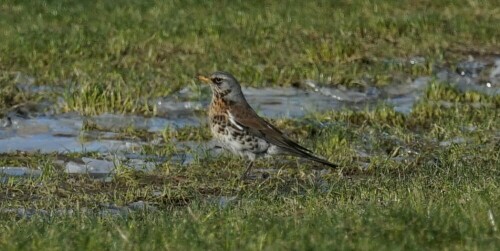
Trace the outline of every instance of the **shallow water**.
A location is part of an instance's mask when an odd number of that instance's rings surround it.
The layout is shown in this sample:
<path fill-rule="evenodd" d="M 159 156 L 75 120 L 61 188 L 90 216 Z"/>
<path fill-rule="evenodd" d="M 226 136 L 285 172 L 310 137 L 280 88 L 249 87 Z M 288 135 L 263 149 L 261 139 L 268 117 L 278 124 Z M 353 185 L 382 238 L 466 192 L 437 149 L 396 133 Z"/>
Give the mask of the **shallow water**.
<path fill-rule="evenodd" d="M 133 202 L 126 205 L 120 206 L 110 203 L 105 203 L 101 204 L 98 208 L 93 209 L 85 208 L 79 208 L 77 212 L 73 209 L 54 209 L 50 210 L 19 207 L 21 208 L 0 208 L 0 214 L 8 214 L 13 215 L 18 218 L 30 218 L 36 216 L 40 217 L 59 216 L 71 216 L 76 213 L 83 214 L 105 216 L 110 216 L 123 217 L 128 215 L 132 213 L 148 211 L 146 212 L 153 212 L 158 210 L 156 206 L 150 203 L 139 200 L 140 201 Z"/>
<path fill-rule="evenodd" d="M 194 157 L 189 154 L 176 156 L 170 160 L 164 159 L 154 162 L 148 161 L 140 154 L 144 145 L 161 144 L 166 142 L 146 140 L 138 138 L 130 139 L 119 138 L 117 131 L 130 128 L 158 135 L 167 127 L 175 129 L 187 126 L 198 126 L 205 122 L 205 118 L 197 113 L 209 104 L 209 90 L 203 88 L 204 96 L 186 87 L 173 95 L 152 101 L 157 113 L 156 117 L 146 117 L 134 115 L 103 114 L 98 116 L 84 117 L 77 114 L 64 114 L 50 115 L 54 112 L 41 112 L 51 105 L 46 102 L 23 109 L 14 109 L 0 120 L 0 153 L 23 152 L 60 153 L 83 152 L 98 152 L 103 156 L 103 160 L 83 159 L 77 162 L 72 161 L 61 163 L 69 174 L 87 173 L 94 177 L 104 177 L 112 173 L 117 163 L 137 169 L 141 166 L 145 171 L 154 169 L 157 164 L 166 161 L 174 161 L 182 163 L 190 163 Z M 310 113 L 344 109 L 370 109 L 381 103 L 391 104 L 396 111 L 406 114 L 410 113 L 415 103 L 422 97 L 425 90 L 433 78 L 451 83 L 463 91 L 472 90 L 491 95 L 500 95 L 500 58 L 487 61 L 470 59 L 458 64 L 456 70 L 444 69 L 436 69 L 434 76 L 424 76 L 403 82 L 396 83 L 380 88 L 372 86 L 362 90 L 328 86 L 309 80 L 303 81 L 303 88 L 242 88 L 250 105 L 262 116 L 273 118 L 295 118 L 302 117 Z M 20 74 L 16 80 L 20 89 L 29 92 L 62 92 L 58 90 L 33 86 L 34 80 Z M 4 167 L 1 176 L 18 176 L 22 167 Z M 195 149 L 197 144 L 186 142 L 183 147 L 187 149 Z M 84 130 L 85 125 L 92 125 L 96 130 Z M 416 58 L 412 64 L 421 63 L 424 59 Z M 208 143 L 203 151 L 211 147 Z"/>
<path fill-rule="evenodd" d="M 180 113 L 185 107 L 185 101 L 175 106 L 171 101 L 169 107 L 165 106 L 161 109 L 168 114 L 176 114 L 171 117 L 144 117 L 137 115 L 127 115 L 105 114 L 86 118 L 76 114 L 66 114 L 50 116 L 39 116 L 33 117 L 11 116 L 9 121 L 4 120 L 3 126 L 0 130 L 0 153 L 20 151 L 27 152 L 39 151 L 43 153 L 58 152 L 62 153 L 75 152 L 114 152 L 121 151 L 126 152 L 135 151 L 148 142 L 113 139 L 117 131 L 129 128 L 152 133 L 159 133 L 168 127 L 179 128 L 186 126 L 198 126 L 204 120 L 190 110 L 184 114 Z M 305 90 L 294 88 L 267 88 L 261 89 L 245 88 L 244 92 L 249 102 L 262 116 L 274 118 L 289 117 L 295 118 L 304 116 L 308 113 L 342 109 L 359 109 L 373 105 L 382 100 L 394 104 L 397 109 L 403 112 L 408 112 L 415 101 L 428 82 L 428 78 L 416 80 L 406 87 L 406 92 L 388 88 L 378 91 L 383 94 L 372 95 L 350 90 L 341 90 L 315 86 L 315 90 Z M 84 123 L 89 124 L 98 129 L 98 131 L 83 131 Z M 384 99 L 382 95 L 389 97 Z M 170 108 L 173 112 L 167 112 Z M 200 106 L 203 101 L 199 101 Z"/>

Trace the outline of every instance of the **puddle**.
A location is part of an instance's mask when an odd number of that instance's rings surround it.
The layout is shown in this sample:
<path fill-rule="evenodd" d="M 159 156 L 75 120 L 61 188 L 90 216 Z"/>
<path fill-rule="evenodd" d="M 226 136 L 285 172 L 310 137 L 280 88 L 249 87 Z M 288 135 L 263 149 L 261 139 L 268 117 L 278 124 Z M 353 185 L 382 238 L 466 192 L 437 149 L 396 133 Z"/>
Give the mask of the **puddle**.
<path fill-rule="evenodd" d="M 46 217 L 57 216 L 71 216 L 76 214 L 74 213 L 82 214 L 97 215 L 101 216 L 124 217 L 128 216 L 132 213 L 143 212 L 154 212 L 159 211 L 157 207 L 151 203 L 140 200 L 140 201 L 133 202 L 126 205 L 120 206 L 112 203 L 108 203 L 102 204 L 96 209 L 83 208 L 75 209 L 56 209 L 50 210 L 19 207 L 21 208 L 0 208 L 0 214 L 13 215 L 18 218 L 30 218 L 36 216 Z"/>
<path fill-rule="evenodd" d="M 101 160 L 89 158 L 85 157 L 81 159 L 82 163 L 79 163 L 74 161 L 70 161 L 65 164 L 65 172 L 72 175 L 77 174 L 87 174 L 93 178 L 106 178 L 110 176 L 118 165 L 120 165 L 120 161 L 112 162 L 114 161 Z"/>
<path fill-rule="evenodd" d="M 380 102 L 387 102 L 393 105 L 399 112 L 409 113 L 414 103 L 422 94 L 432 77 L 421 77 L 406 83 L 399 83 L 382 88 L 373 87 L 369 87 L 364 90 L 358 90 L 326 86 L 311 80 L 306 80 L 302 82 L 306 88 L 283 87 L 271 88 L 261 88 L 243 87 L 242 90 L 248 102 L 260 115 L 271 118 L 298 118 L 314 112 L 322 112 L 330 110 L 351 109 L 362 109 L 374 107 Z M 210 97 L 210 91 L 208 87 L 202 86 L 202 93 L 196 93 L 188 88 L 184 88 L 172 96 L 157 100 L 151 104 L 156 106 L 158 114 L 170 114 L 170 116 L 179 116 L 179 114 L 187 114 L 192 115 L 194 111 L 204 110 L 208 106 Z"/>
<path fill-rule="evenodd" d="M 444 147 L 448 147 L 454 144 L 463 144 L 467 143 L 467 141 L 466 139 L 461 137 L 457 137 L 446 141 L 441 141 L 439 144 L 439 146 Z"/>
<path fill-rule="evenodd" d="M 154 170 L 157 165 L 167 161 L 167 158 L 152 160 L 145 160 L 137 158 L 129 158 L 122 156 L 109 156 L 112 158 L 104 159 L 97 159 L 84 157 L 80 159 L 65 162 L 63 161 L 58 161 L 58 165 L 64 166 L 65 172 L 72 175 L 79 175 L 84 174 L 88 175 L 93 178 L 106 178 L 113 174 L 116 170 L 120 166 L 139 171 L 149 172 Z"/>
<path fill-rule="evenodd" d="M 84 152 L 99 152 L 104 153 L 108 152 L 129 151 L 135 152 L 140 151 L 145 143 L 130 142 L 118 140 L 98 140 L 87 142 L 82 141 L 77 138 L 60 136 L 51 134 L 34 134 L 30 135 L 16 136 L 0 139 L 0 152 L 5 153 L 9 153 L 18 151 L 27 152 L 32 152 L 49 153 L 56 152 L 61 153 Z"/>
<path fill-rule="evenodd" d="M 64 158 L 56 160 L 52 163 L 62 167 L 65 173 L 74 176 L 79 176 L 84 175 L 97 180 L 108 182 L 112 180 L 113 176 L 118 170 L 117 168 L 125 168 L 138 171 L 146 172 L 150 172 L 156 169 L 158 165 L 168 161 L 185 165 L 194 161 L 194 158 L 192 154 L 180 154 L 174 155 L 169 158 L 165 157 L 151 156 L 135 154 L 129 154 L 102 154 L 103 159 L 98 159 L 85 157 L 70 159 Z M 42 170 L 27 168 L 29 167 L 16 167 L 6 166 L 4 167 L 0 167 L 0 184 L 7 182 L 9 178 L 38 178 L 43 174 Z"/>
<path fill-rule="evenodd" d="M 39 170 L 33 169 L 26 167 L 0 167 L 0 184 L 7 182 L 10 177 L 17 178 L 37 178 L 41 176 L 43 171 Z"/>
<path fill-rule="evenodd" d="M 87 117 L 87 121 L 92 124 L 97 126 L 101 130 L 105 130 L 114 131 L 122 129 L 133 128 L 137 130 L 145 131 L 154 133 L 163 131 L 165 128 L 170 127 L 177 128 L 187 126 L 200 126 L 200 120 L 194 117 L 184 116 L 180 116 L 173 118 L 166 119 L 168 118 L 154 117 L 148 118 L 141 116 L 131 115 L 104 114 L 88 118 Z"/>
<path fill-rule="evenodd" d="M 489 95 L 500 95 L 500 58 L 495 58 L 489 62 L 485 60 L 476 60 L 472 57 L 469 57 L 469 59 L 458 63 L 455 71 L 451 71 L 450 69 L 442 69 L 436 73 L 437 80 L 448 82 L 457 88 L 462 91 L 474 91 Z"/>
<path fill-rule="evenodd" d="M 495 87 L 500 87 L 500 59 L 496 59 L 498 60 L 495 60 L 494 66 L 493 66 L 489 76 L 490 84 L 489 86 L 487 82 L 487 85 L 488 87 L 497 86 Z"/>
<path fill-rule="evenodd" d="M 192 119 L 171 120 L 163 118 L 145 118 L 133 115 L 129 116 L 114 115 L 106 114 L 90 118 L 86 118 L 76 115 L 65 115 L 31 118 L 13 117 L 5 118 L 0 129 L 0 152 L 5 153 L 18 151 L 47 153 L 56 152 L 62 153 L 77 152 L 116 152 L 120 151 L 131 152 L 135 152 L 140 150 L 144 144 L 151 144 L 151 142 L 143 142 L 139 140 L 120 140 L 114 139 L 118 135 L 112 131 L 124 129 L 131 127 L 136 129 L 154 133 L 158 133 L 168 127 L 180 127 L 188 125 L 199 125 L 198 120 Z M 105 131 L 92 132 L 82 132 L 84 120 L 91 121 L 92 124 Z"/>
<path fill-rule="evenodd" d="M 331 110 L 352 109 L 356 110 L 374 107 L 380 102 L 386 102 L 394 106 L 394 109 L 403 113 L 410 113 L 414 103 L 422 96 L 424 90 L 430 82 L 431 77 L 422 77 L 405 84 L 392 85 L 382 88 L 370 87 L 363 91 L 335 88 L 323 86 L 316 82 L 309 80 L 303 81 L 308 89 L 302 89 L 290 87 L 282 88 L 243 88 L 243 92 L 247 100 L 256 111 L 262 116 L 272 118 L 298 118 L 314 112 L 323 112 Z"/>
<path fill-rule="evenodd" d="M 160 137 L 153 139 L 123 139 L 118 132 L 131 128 L 158 136 L 166 128 L 181 128 L 187 126 L 199 126 L 205 122 L 205 117 L 198 112 L 205 109 L 209 102 L 210 93 L 206 86 L 195 91 L 187 87 L 173 95 L 151 101 L 157 115 L 153 117 L 134 115 L 103 114 L 98 116 L 86 117 L 75 114 L 55 114 L 46 111 L 55 105 L 45 101 L 39 104 L 25 104 L 13 108 L 0 119 L 0 153 L 27 152 L 54 153 L 97 152 L 93 157 L 65 158 L 53 162 L 70 176 L 85 176 L 108 183 L 121 168 L 145 172 L 151 172 L 166 162 L 187 165 L 195 161 L 195 155 L 212 156 L 222 153 L 221 148 L 216 148 L 214 142 L 174 142 L 178 153 L 170 156 L 147 155 L 143 153 L 144 146 L 165 144 Z M 260 115 L 271 118 L 298 118 L 314 112 L 345 109 L 357 110 L 374 108 L 381 103 L 389 103 L 397 111 L 404 114 L 409 114 L 433 79 L 448 82 L 463 91 L 475 91 L 491 95 L 500 95 L 500 58 L 487 61 L 470 58 L 457 64 L 455 69 L 436 69 L 434 76 L 424 76 L 383 87 L 368 87 L 361 89 L 351 89 L 331 87 L 309 80 L 303 82 L 304 88 L 243 88 L 243 92 L 251 105 Z M 402 162 L 417 158 L 420 154 L 411 146 L 385 135 L 367 135 L 367 144 L 384 140 L 390 152 L 386 152 L 380 147 L 371 148 L 367 146 L 357 150 L 357 164 L 361 170 L 370 167 L 370 158 L 375 154 L 385 156 L 391 161 Z M 78 213 L 86 213 L 104 216 L 126 216 L 134 212 L 157 211 L 157 206 L 145 201 L 137 201 L 120 206 L 113 204 L 102 204 L 96 209 L 78 209 Z M 19 179 L 36 179 L 43 175 L 42 170 L 23 166 L 8 166 L 0 167 L 0 184 Z M 0 214 L 14 215 L 22 218 L 36 216 L 66 216 L 75 214 L 77 209 L 61 209 L 51 210 L 27 208 L 0 208 Z M 19 74 L 15 80 L 19 89 L 25 92 L 39 93 L 64 92 L 64 90 L 50 87 L 36 86 L 33 78 Z M 237 196 L 211 196 L 206 201 L 223 209 L 241 202 Z M 271 168 L 253 170 L 253 178 L 263 180 L 290 170 L 283 170 L 271 167 Z M 328 192 L 330 187 L 321 177 L 332 172 L 331 168 L 330 169 L 312 170 L 316 184 L 321 191 Z M 467 139 L 459 137 L 435 143 L 440 147 L 446 148 L 458 144 L 467 144 Z M 409 60 L 394 63 L 403 64 L 426 64 L 425 58 L 416 57 Z M 470 125 L 461 129 L 472 132 L 478 129 Z M 443 106 L 454 106 L 451 102 L 437 101 Z M 153 196 L 163 196 L 163 191 L 153 191 Z M 98 128 L 89 132 L 85 127 Z"/>
<path fill-rule="evenodd" d="M 109 155 L 119 156 L 120 164 L 135 169 L 152 170 L 158 162 L 173 161 L 186 164 L 195 160 L 192 154 L 181 154 L 167 160 L 157 156 L 144 157 L 140 154 L 144 145 L 162 144 L 161 138 L 145 140 L 140 138 L 124 139 L 119 137 L 119 132 L 130 128 L 158 135 L 166 128 L 181 128 L 187 126 L 200 126 L 206 118 L 197 111 L 204 110 L 209 101 L 210 91 L 205 87 L 196 87 L 196 90 L 185 88 L 170 96 L 151 101 L 157 115 L 153 117 L 134 115 L 103 114 L 98 116 L 84 117 L 77 114 L 63 114 L 53 115 L 40 113 L 40 106 L 45 110 L 49 104 L 29 104 L 13 108 L 0 120 L 0 154 L 19 151 L 48 153 L 97 152 L 105 157 Z M 470 58 L 458 64 L 454 69 L 435 69 L 435 76 L 424 76 L 383 87 L 368 87 L 361 89 L 349 89 L 338 87 L 325 86 L 310 80 L 303 81 L 304 88 L 242 88 L 248 101 L 262 116 L 273 118 L 298 118 L 313 112 L 322 112 L 330 110 L 350 109 L 354 110 L 374 107 L 383 102 L 391 104 L 395 110 L 404 114 L 410 113 L 414 105 L 422 96 L 426 88 L 434 77 L 439 80 L 449 82 L 464 91 L 472 90 L 491 95 L 500 95 L 500 59 L 480 60 Z M 84 159 L 79 162 L 63 163 L 68 173 L 85 173 L 97 177 L 109 175 L 114 170 L 116 163 L 107 158 L 107 160 L 94 160 Z M 62 90 L 41 86 L 35 86 L 33 78 L 19 74 L 15 81 L 19 88 L 26 92 L 64 92 Z M 207 143 L 204 149 L 197 149 L 200 143 L 188 142 L 177 142 L 179 149 L 203 151 L 214 147 Z M 425 58 L 416 57 L 409 60 L 393 62 L 400 64 L 426 64 Z M 90 131 L 82 130 L 86 125 L 95 126 L 96 130 Z M 442 145 L 452 144 L 443 141 Z"/>
<path fill-rule="evenodd" d="M 17 177 L 37 177 L 41 176 L 42 172 L 39 170 L 31 169 L 27 167 L 0 167 L 0 175 L 10 176 Z"/>

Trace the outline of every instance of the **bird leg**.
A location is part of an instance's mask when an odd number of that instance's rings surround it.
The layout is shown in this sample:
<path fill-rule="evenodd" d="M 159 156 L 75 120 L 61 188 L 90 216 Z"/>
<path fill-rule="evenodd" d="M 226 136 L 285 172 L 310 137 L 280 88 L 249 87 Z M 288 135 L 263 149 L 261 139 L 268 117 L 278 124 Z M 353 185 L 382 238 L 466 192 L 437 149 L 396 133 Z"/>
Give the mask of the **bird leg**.
<path fill-rule="evenodd" d="M 255 161 L 250 161 L 245 171 L 242 175 L 240 179 L 243 180 L 247 178 L 248 178 L 248 176 L 253 166 L 254 162 Z"/>

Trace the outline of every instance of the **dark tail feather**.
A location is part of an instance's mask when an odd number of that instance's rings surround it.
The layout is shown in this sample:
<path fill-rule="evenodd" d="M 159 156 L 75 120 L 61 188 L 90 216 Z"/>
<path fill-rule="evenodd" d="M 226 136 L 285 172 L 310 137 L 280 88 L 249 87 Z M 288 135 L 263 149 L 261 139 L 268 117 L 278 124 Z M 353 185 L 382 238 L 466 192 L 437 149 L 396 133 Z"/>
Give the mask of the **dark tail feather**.
<path fill-rule="evenodd" d="M 321 158 L 320 158 L 312 155 L 308 155 L 306 158 L 328 166 L 334 168 L 338 168 L 338 165 L 330 162 Z"/>

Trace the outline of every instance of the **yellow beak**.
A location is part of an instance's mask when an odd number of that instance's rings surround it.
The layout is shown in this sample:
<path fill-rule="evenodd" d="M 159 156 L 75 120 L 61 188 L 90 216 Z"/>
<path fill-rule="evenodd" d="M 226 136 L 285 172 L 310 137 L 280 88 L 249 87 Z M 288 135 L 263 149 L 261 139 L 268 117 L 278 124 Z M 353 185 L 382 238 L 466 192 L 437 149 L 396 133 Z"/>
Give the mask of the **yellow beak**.
<path fill-rule="evenodd" d="M 211 82 L 210 78 L 200 75 L 199 74 L 197 78 L 201 81 L 205 83 L 211 83 Z"/>

